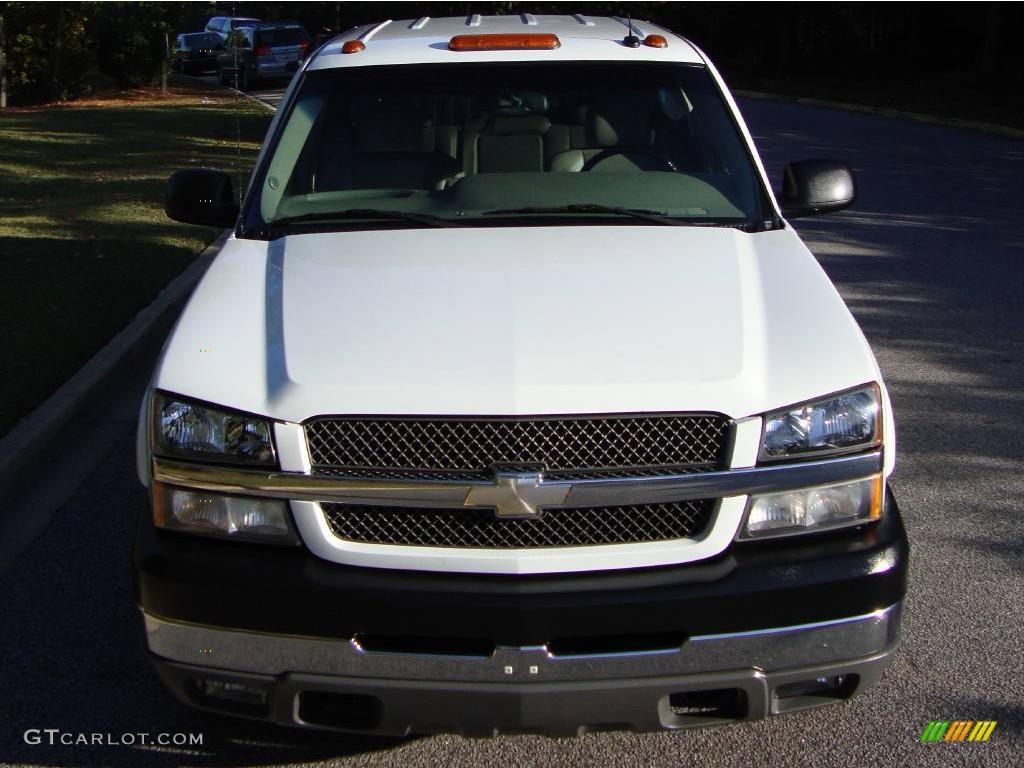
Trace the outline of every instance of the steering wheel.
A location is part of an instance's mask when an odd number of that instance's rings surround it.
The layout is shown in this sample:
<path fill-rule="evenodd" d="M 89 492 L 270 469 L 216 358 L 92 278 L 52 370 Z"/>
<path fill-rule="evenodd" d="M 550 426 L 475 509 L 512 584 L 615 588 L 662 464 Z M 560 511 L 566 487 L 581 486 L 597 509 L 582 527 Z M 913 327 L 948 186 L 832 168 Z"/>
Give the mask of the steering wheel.
<path fill-rule="evenodd" d="M 679 172 L 671 159 L 649 148 L 624 149 L 618 148 L 607 148 L 585 162 L 581 172 L 587 172 L 591 171 L 600 163 L 607 158 L 618 155 L 629 155 L 642 154 L 654 158 L 663 167 L 657 170 L 663 170 L 673 172 Z"/>

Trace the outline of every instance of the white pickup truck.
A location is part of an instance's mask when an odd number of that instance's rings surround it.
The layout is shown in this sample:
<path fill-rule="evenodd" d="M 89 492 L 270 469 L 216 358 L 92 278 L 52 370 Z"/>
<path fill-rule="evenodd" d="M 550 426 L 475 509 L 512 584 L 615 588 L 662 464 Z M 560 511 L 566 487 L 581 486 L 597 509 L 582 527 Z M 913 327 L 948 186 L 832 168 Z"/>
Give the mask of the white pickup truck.
<path fill-rule="evenodd" d="M 880 677 L 898 641 L 909 545 L 888 482 L 895 456 L 893 412 L 878 366 L 857 323 L 788 220 L 842 208 L 855 200 L 848 168 L 825 159 L 793 162 L 776 197 L 736 105 L 710 60 L 688 40 L 652 24 L 613 17 L 475 16 L 389 21 L 352 30 L 323 45 L 298 70 L 273 121 L 241 207 L 224 172 L 193 168 L 172 176 L 165 208 L 175 220 L 233 228 L 169 337 L 141 409 L 137 467 L 152 504 L 138 516 L 134 544 L 135 591 L 156 668 L 181 699 L 200 708 L 300 726 L 378 733 L 540 731 L 563 734 L 594 728 L 672 729 L 758 718 L 849 698 Z"/>

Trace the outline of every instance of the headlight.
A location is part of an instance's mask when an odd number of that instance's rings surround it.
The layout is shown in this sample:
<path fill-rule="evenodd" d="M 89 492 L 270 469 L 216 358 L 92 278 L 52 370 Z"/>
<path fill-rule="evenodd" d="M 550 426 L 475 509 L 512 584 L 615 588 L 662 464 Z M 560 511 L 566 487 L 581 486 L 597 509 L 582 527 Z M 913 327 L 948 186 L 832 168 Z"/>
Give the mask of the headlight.
<path fill-rule="evenodd" d="M 881 437 L 880 398 L 878 386 L 874 384 L 862 388 L 765 415 L 760 460 L 775 460 L 789 457 L 843 453 L 880 444 Z"/>
<path fill-rule="evenodd" d="M 752 496 L 748 501 L 746 519 L 739 538 L 745 539 L 770 537 L 825 530 L 862 524 L 880 518 L 883 488 L 882 476 L 878 475 L 867 479 L 830 486 L 771 494 Z"/>
<path fill-rule="evenodd" d="M 165 456 L 267 466 L 277 464 L 271 435 L 272 429 L 269 421 L 248 415 L 228 412 L 158 393 L 153 397 L 152 416 L 153 452 Z"/>
<path fill-rule="evenodd" d="M 286 501 L 282 500 L 240 496 L 230 496 L 172 486 L 160 482 L 154 484 L 153 495 L 154 522 L 157 527 L 202 535 L 241 540 L 286 544 L 298 544 L 298 539 L 290 524 Z"/>

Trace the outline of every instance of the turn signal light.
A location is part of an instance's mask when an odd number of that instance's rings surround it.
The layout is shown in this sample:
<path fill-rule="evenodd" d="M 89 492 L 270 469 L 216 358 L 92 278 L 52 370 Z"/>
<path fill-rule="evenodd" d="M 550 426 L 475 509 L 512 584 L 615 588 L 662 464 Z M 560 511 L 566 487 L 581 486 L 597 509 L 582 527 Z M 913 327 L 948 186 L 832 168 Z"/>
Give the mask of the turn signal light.
<path fill-rule="evenodd" d="M 341 52 L 344 54 L 349 54 L 358 53 L 364 51 L 366 46 L 361 40 L 349 40 L 342 45 Z"/>
<path fill-rule="evenodd" d="M 556 34 L 538 34 L 499 34 L 457 35 L 451 38 L 448 45 L 449 50 L 459 52 L 500 50 L 552 50 L 560 47 L 560 41 Z"/>

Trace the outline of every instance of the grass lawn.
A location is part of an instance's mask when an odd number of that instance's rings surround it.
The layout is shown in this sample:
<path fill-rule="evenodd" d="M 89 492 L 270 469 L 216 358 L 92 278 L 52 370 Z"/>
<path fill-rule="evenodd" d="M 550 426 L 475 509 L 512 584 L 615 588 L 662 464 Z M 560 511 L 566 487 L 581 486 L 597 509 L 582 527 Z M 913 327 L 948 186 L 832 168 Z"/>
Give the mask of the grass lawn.
<path fill-rule="evenodd" d="M 0 436 L 64 382 L 123 327 L 218 234 L 216 230 L 173 223 L 162 213 L 164 184 L 175 168 L 204 166 L 239 172 L 246 181 L 272 113 L 264 107 L 229 92 L 182 80 L 174 82 L 165 97 L 155 88 L 59 106 L 0 110 L 0 307 L 4 315 L 0 349 L 4 375 L 0 376 Z M 241 150 L 236 147 L 236 121 L 241 133 Z"/>

